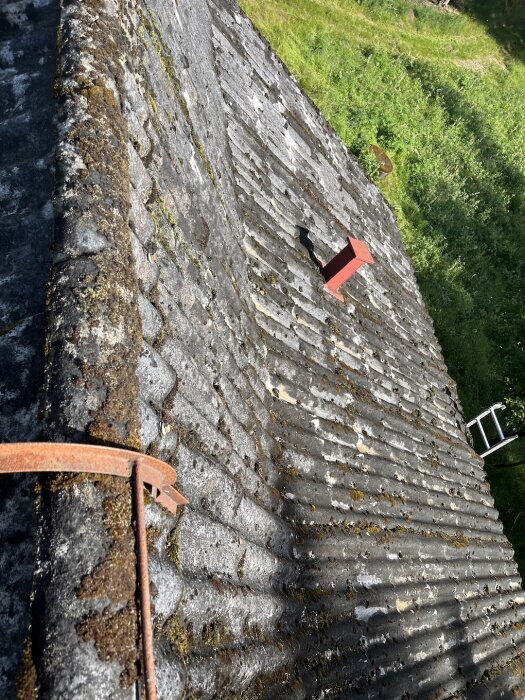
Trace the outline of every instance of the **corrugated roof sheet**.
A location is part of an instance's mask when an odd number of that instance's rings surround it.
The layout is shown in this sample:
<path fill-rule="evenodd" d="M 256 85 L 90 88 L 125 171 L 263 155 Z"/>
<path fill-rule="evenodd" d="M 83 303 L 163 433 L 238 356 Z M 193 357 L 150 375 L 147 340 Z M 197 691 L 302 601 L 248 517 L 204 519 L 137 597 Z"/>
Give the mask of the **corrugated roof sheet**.
<path fill-rule="evenodd" d="M 129 114 L 145 113 L 149 97 L 153 99 L 144 127 L 151 144 L 148 186 L 141 192 L 137 165 L 137 221 L 153 220 L 149 241 L 160 277 L 145 293 L 159 315 L 155 363 L 164 362 L 177 377 L 176 392 L 167 405 L 157 400 L 156 409 L 180 435 L 175 457 L 184 489 L 192 504 L 170 539 L 176 542 L 176 604 L 169 605 L 161 586 L 174 575 L 159 536 L 156 577 L 161 602 L 158 618 L 187 631 L 178 664 L 166 645 L 159 670 L 163 696 L 176 673 L 179 687 L 209 698 L 226 689 L 241 696 L 348 697 L 386 698 L 507 697 L 523 692 L 519 656 L 522 640 L 523 596 L 511 549 L 499 523 L 481 463 L 467 443 L 462 413 L 390 209 L 258 34 L 233 4 L 217 0 L 200 9 L 180 1 L 174 17 L 158 3 L 149 2 L 143 20 L 143 70 L 135 75 Z M 301 242 L 297 224 L 307 228 L 317 256 L 325 262 L 343 247 L 348 233 L 366 242 L 377 263 L 361 269 L 345 287 L 345 305 L 322 293 L 323 279 Z M 168 57 L 181 84 L 173 86 L 159 68 Z M 151 512 L 152 525 L 164 533 L 167 526 L 159 514 Z M 143 286 L 154 276 L 139 266 Z M 162 452 L 170 434 L 154 441 Z M 147 401 L 148 421 L 156 421 Z"/>
<path fill-rule="evenodd" d="M 249 22 L 229 0 L 178 1 L 147 0 L 119 5 L 119 26 L 129 42 L 113 84 L 104 72 L 105 87 L 119 96 L 129 136 L 130 228 L 142 325 L 141 352 L 135 369 L 139 384 L 141 448 L 175 464 L 189 506 L 177 521 L 151 503 L 148 507 L 159 697 L 164 698 L 353 698 L 418 699 L 523 697 L 525 685 L 522 665 L 524 596 L 512 552 L 494 509 L 482 464 L 467 442 L 462 412 L 390 208 Z M 64 564 L 80 581 L 108 552 L 112 535 L 99 515 L 120 501 L 85 483 L 44 503 L 57 562 L 62 536 L 77 544 L 79 557 Z M 85 697 L 103 697 L 110 686 L 118 698 L 132 698 L 132 687 L 112 688 L 121 670 L 119 658 L 73 636 L 87 604 L 76 601 L 73 580 L 61 600 L 70 641 L 46 656 L 46 679 L 56 670 L 63 688 L 89 676 Z M 322 291 L 324 280 L 302 242 L 298 226 L 307 228 L 316 256 L 325 263 L 344 246 L 347 234 L 365 241 L 377 263 L 362 268 L 346 285 L 344 305 Z M 81 42 L 85 7 L 74 1 L 68 11 L 75 40 Z M 104 21 L 114 22 L 113 9 L 100 6 L 102 22 L 89 25 L 89 36 L 102 41 Z M 108 602 L 95 592 L 88 605 L 102 609 Z M 82 543 L 84 533 L 99 533 L 94 547 Z M 99 166 L 95 158 L 90 174 L 93 183 Z M 102 133 L 111 145 L 111 129 Z"/>

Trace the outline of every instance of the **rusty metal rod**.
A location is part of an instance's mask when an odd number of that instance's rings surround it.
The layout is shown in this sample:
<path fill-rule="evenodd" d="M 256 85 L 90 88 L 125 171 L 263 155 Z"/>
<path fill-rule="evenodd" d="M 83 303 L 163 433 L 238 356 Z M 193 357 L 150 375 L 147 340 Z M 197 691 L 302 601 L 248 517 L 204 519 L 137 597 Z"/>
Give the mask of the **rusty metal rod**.
<path fill-rule="evenodd" d="M 144 483 L 140 464 L 135 463 L 132 477 L 136 524 L 137 561 L 138 567 L 140 608 L 144 669 L 144 679 L 146 700 L 156 700 L 157 696 L 156 689 L 154 661 L 153 636 L 151 613 L 147 542 L 144 502 Z"/>
<path fill-rule="evenodd" d="M 125 449 L 94 445 L 63 443 L 10 443 L 0 445 L 0 473 L 49 472 L 82 472 L 111 475 L 127 478 L 131 477 L 136 524 L 136 536 L 138 585 L 144 665 L 146 700 L 156 700 L 156 691 L 148 561 L 147 543 L 144 504 L 144 484 L 151 484 L 154 499 L 174 515 L 178 506 L 189 503 L 173 486 L 176 481 L 176 471 L 172 466 L 150 456 Z"/>

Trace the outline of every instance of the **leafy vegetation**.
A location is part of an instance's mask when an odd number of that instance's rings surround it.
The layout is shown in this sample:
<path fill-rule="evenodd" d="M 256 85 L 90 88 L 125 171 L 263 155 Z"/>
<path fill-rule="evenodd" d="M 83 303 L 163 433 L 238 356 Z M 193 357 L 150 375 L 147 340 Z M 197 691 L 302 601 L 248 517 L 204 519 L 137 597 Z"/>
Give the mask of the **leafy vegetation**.
<path fill-rule="evenodd" d="M 442 11 L 426 0 L 241 0 L 241 5 L 369 174 L 377 183 L 394 210 L 452 376 L 456 380 L 466 416 L 471 417 L 498 400 L 508 402 L 507 429 L 522 430 L 525 419 L 525 315 L 523 306 L 525 279 L 525 130 L 522 123 L 525 104 L 525 3 L 521 0 L 473 0 L 458 10 Z M 488 466 L 494 494 L 525 573 L 525 467 L 501 470 Z M 394 164 L 393 172 L 381 179 L 376 159 L 370 149 L 372 143 L 382 147 Z M 524 439 L 492 458 L 492 462 L 525 460 Z"/>

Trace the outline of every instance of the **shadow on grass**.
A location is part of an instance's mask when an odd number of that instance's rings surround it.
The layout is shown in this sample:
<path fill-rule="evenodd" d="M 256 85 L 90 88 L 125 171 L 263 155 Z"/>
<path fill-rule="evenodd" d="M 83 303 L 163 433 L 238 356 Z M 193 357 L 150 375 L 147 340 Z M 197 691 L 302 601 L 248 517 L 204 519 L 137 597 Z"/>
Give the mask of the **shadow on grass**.
<path fill-rule="evenodd" d="M 433 184 L 437 199 L 426 197 L 426 188 L 407 182 L 407 191 L 419 208 L 418 213 L 431 228 L 444 234 L 447 245 L 446 256 L 465 261 L 460 284 L 456 289 L 454 281 L 443 276 L 444 265 L 420 272 L 419 281 L 430 308 L 448 365 L 459 386 L 467 417 L 504 398 L 509 389 L 505 384 L 505 377 L 513 383 L 512 393 L 518 398 L 525 395 L 525 369 L 521 360 L 520 343 L 525 334 L 525 326 L 521 306 L 525 288 L 521 271 L 524 263 L 522 225 L 524 210 L 525 177 L 491 137 L 491 129 L 484 117 L 465 97 L 459 85 L 455 87 L 441 82 L 439 74 L 426 66 L 415 64 L 409 70 L 428 94 L 437 91 L 451 123 L 461 121 L 479 146 L 477 154 L 482 175 L 472 174 L 466 165 L 462 174 L 464 191 L 475 194 L 482 206 L 473 213 L 455 193 L 446 177 L 440 174 L 441 181 Z M 484 177 L 483 173 L 496 173 L 500 193 L 495 192 L 492 179 Z M 461 298 L 462 284 L 469 296 L 466 301 Z"/>
<path fill-rule="evenodd" d="M 487 472 L 493 496 L 503 524 L 505 533 L 513 545 L 516 561 L 523 581 L 525 578 L 525 466 L 505 468 L 487 465 Z M 497 461 L 494 457 L 491 462 Z"/>
<path fill-rule="evenodd" d="M 525 334 L 525 321 L 522 311 L 525 283 L 522 272 L 525 262 L 523 250 L 523 228 L 525 177 L 491 136 L 491 130 L 482 111 L 473 107 L 466 99 L 460 88 L 442 82 L 437 72 L 415 64 L 414 73 L 428 94 L 437 90 L 451 123 L 461 120 L 478 145 L 478 159 L 484 171 L 497 173 L 500 190 L 509 196 L 510 204 L 500 200 L 491 187 L 491 180 L 473 176 L 464 169 L 465 190 L 475 192 L 490 217 L 479 221 L 454 194 L 445 178 L 438 185 L 439 201 L 431 201 L 415 188 L 409 193 L 419 205 L 422 217 L 433 228 L 443 233 L 447 242 L 447 252 L 453 260 L 457 255 L 466 262 L 462 280 L 473 301 L 472 309 L 462 308 L 456 297 L 453 283 L 442 276 L 442 266 L 420 273 L 419 280 L 429 305 L 450 371 L 458 383 L 468 418 L 509 394 L 517 398 L 525 396 L 525 371 L 521 341 Z M 509 448 L 503 450 L 487 460 L 487 471 L 493 495 L 507 535 L 513 545 L 520 572 L 525 578 L 525 465 L 504 469 L 492 465 L 511 463 L 525 458 L 525 442 L 522 438 Z M 494 32 L 499 32 L 498 25 L 494 25 Z"/>
<path fill-rule="evenodd" d="M 524 0 L 476 0 L 465 0 L 462 4 L 465 11 L 483 23 L 486 29 L 507 53 L 511 56 L 525 62 L 525 4 Z"/>

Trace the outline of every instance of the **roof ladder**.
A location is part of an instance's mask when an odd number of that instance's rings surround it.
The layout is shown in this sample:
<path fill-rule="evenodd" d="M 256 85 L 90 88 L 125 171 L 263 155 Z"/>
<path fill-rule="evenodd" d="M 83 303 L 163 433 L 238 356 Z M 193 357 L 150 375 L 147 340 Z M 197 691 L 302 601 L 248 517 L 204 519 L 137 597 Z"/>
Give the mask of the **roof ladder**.
<path fill-rule="evenodd" d="M 486 448 L 486 451 L 479 455 L 483 458 L 505 446 L 516 439 L 517 439 L 518 435 L 514 435 L 506 438 L 503 432 L 495 412 L 497 410 L 505 410 L 506 406 L 501 403 L 496 403 L 467 423 L 467 427 L 471 427 L 476 423 Z M 482 419 L 489 415 L 491 415 L 495 427 L 498 434 L 499 441 L 491 446 L 482 425 Z"/>

